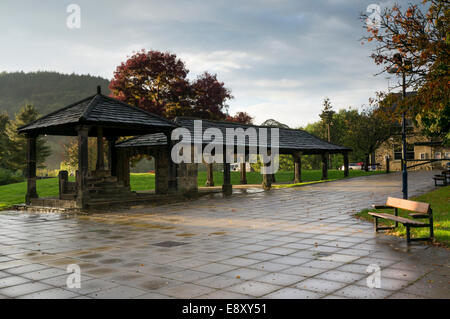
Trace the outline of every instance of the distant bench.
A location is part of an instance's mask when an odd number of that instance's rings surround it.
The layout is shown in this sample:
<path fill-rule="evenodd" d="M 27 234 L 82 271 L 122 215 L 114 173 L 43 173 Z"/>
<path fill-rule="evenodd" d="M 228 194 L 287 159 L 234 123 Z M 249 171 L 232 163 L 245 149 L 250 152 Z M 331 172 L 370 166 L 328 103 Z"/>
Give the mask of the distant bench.
<path fill-rule="evenodd" d="M 443 186 L 447 186 L 448 184 L 448 179 L 450 179 L 450 170 L 444 170 L 441 175 L 435 175 L 433 178 L 435 182 L 435 186 L 438 186 L 438 181 L 442 183 L 441 185 Z"/>
<path fill-rule="evenodd" d="M 381 206 L 373 206 L 374 209 L 394 209 L 394 215 L 390 214 L 373 212 L 368 213 L 375 218 L 374 223 L 374 227 L 375 231 L 395 229 L 399 223 L 403 224 L 406 228 L 407 242 L 425 240 L 432 240 L 434 236 L 432 210 L 429 204 L 420 202 L 389 197 L 388 198 L 385 205 Z M 421 228 L 424 227 L 429 227 L 430 231 L 430 237 L 424 238 L 411 238 L 410 232 L 410 228 Z M 395 226 L 391 227 L 378 227 L 378 218 L 395 221 Z M 411 219 L 398 216 L 398 209 L 410 211 L 409 216 L 414 219 Z M 417 219 L 428 219 L 428 223 L 415 220 Z"/>

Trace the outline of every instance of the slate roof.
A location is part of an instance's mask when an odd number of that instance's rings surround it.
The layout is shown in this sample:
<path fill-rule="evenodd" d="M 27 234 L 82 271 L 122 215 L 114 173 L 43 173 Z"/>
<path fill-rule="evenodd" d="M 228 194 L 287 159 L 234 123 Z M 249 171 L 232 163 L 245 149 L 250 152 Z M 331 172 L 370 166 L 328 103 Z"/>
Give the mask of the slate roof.
<path fill-rule="evenodd" d="M 136 107 L 134 107 L 115 99 L 104 95 L 99 92 L 97 94 L 89 97 L 44 116 L 33 122 L 18 129 L 19 133 L 27 133 L 74 136 L 78 134 L 75 129 L 77 125 L 85 125 L 102 126 L 104 129 L 104 136 L 130 136 L 156 132 L 167 131 L 178 126 L 174 122 Z M 92 135 L 97 134 L 93 130 Z"/>
<path fill-rule="evenodd" d="M 279 136 L 279 145 L 280 153 L 288 153 L 296 151 L 301 151 L 305 154 L 313 154 L 322 153 L 326 151 L 330 153 L 339 153 L 352 150 L 349 148 L 333 144 L 323 140 L 302 130 L 292 129 L 278 128 Z M 216 128 L 220 130 L 224 138 L 221 142 L 225 144 L 226 140 L 226 134 L 227 128 L 232 129 L 240 128 L 244 130 L 251 128 L 255 129 L 258 138 L 262 132 L 267 132 L 267 140 L 270 145 L 271 137 L 271 127 L 251 125 L 246 125 L 237 123 L 206 120 L 202 120 L 202 130 L 203 134 L 208 128 Z M 117 147 L 141 147 L 162 145 L 166 145 L 167 142 L 164 134 L 148 134 L 150 135 L 139 136 L 117 144 Z M 193 136 L 195 121 L 199 119 L 181 117 L 175 119 L 175 123 L 181 127 L 186 128 L 190 131 L 194 142 L 201 143 L 201 136 Z M 257 139 L 246 137 L 244 145 L 235 138 L 234 145 L 256 146 L 260 146 Z M 209 144 L 212 140 L 203 140 L 203 144 Z"/>

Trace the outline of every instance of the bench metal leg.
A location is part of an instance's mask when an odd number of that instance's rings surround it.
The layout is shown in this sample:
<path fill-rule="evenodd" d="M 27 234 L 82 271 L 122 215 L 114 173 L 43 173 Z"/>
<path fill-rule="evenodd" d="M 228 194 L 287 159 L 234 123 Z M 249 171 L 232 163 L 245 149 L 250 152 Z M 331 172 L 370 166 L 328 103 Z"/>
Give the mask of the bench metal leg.
<path fill-rule="evenodd" d="M 431 214 L 429 219 L 430 229 L 430 239 L 431 241 L 434 237 L 434 232 L 433 221 L 433 217 Z"/>
<path fill-rule="evenodd" d="M 410 243 L 411 242 L 410 231 L 410 226 L 406 226 L 407 241 L 407 243 Z"/>
<path fill-rule="evenodd" d="M 377 234 L 378 230 L 378 217 L 375 217 L 374 224 L 374 230 Z"/>

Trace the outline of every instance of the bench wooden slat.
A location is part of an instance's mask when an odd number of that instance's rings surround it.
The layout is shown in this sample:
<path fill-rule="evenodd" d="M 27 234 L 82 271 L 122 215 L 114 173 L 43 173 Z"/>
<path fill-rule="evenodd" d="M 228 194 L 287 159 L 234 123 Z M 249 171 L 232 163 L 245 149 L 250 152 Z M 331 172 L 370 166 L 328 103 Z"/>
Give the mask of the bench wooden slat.
<path fill-rule="evenodd" d="M 388 214 L 383 213 L 369 212 L 369 215 L 376 216 L 382 218 L 391 220 L 399 222 L 405 225 L 426 225 L 425 223 L 418 221 L 405 218 Z"/>
<path fill-rule="evenodd" d="M 429 212 L 430 205 L 427 203 L 418 202 L 396 198 L 388 197 L 388 198 L 386 202 L 386 206 L 390 206 L 396 208 L 402 209 L 419 213 L 424 213 L 424 214 Z"/>

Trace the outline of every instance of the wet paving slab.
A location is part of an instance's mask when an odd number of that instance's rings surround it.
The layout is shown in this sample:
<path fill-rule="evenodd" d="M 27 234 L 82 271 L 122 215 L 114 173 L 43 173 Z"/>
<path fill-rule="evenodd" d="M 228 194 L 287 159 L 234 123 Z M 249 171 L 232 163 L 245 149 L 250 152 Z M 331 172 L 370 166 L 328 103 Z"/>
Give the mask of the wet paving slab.
<path fill-rule="evenodd" d="M 153 206 L 140 206 L 89 215 L 67 217 L 56 214 L 34 214 L 9 211 L 0 212 L 0 298 L 242 298 L 450 298 L 450 251 L 418 242 L 408 246 L 405 239 L 373 233 L 373 224 L 353 218 L 353 214 L 373 204 L 383 203 L 387 196 L 401 196 L 401 176 L 396 173 L 350 179 L 301 187 L 260 192 L 237 193 L 228 198 L 215 195 L 188 202 Z M 436 172 L 419 171 L 409 173 L 411 196 L 434 189 L 432 177 Z M 68 286 L 67 266 L 77 265 L 81 272 L 80 288 Z M 375 266 L 380 268 L 380 288 L 368 287 L 368 279 Z"/>

